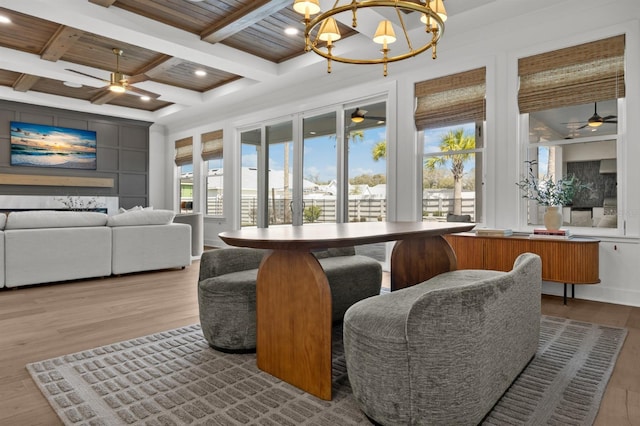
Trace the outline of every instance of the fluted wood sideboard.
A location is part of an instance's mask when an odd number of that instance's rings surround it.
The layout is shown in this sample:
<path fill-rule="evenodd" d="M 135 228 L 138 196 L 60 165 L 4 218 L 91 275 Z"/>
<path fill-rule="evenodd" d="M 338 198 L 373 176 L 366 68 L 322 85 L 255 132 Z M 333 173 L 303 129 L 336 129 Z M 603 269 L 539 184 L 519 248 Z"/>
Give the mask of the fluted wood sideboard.
<path fill-rule="evenodd" d="M 458 269 L 486 269 L 504 271 L 510 271 L 518 255 L 525 252 L 537 253 L 542 259 L 542 279 L 546 281 L 564 283 L 564 303 L 567 303 L 567 284 L 572 284 L 572 297 L 575 297 L 575 284 L 595 284 L 600 283 L 599 274 L 599 239 L 575 238 L 565 240 L 557 239 L 531 239 L 526 235 L 514 235 L 506 237 L 496 237 L 478 236 L 472 233 L 447 234 L 444 237 L 452 247 L 456 255 Z"/>

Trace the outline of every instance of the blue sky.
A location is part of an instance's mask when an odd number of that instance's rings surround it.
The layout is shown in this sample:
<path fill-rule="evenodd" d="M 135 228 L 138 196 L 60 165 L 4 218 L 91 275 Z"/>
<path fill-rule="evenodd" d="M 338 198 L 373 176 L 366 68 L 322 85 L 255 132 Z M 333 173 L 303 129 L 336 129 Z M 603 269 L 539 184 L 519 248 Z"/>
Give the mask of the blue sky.
<path fill-rule="evenodd" d="M 336 146 L 335 137 L 323 136 L 305 140 L 305 148 L 303 164 L 303 178 L 315 177 L 322 182 L 327 182 L 336 178 L 337 169 Z M 349 154 L 349 176 L 353 177 L 365 174 L 386 174 L 386 159 L 381 159 L 377 162 L 372 159 L 372 148 L 379 142 L 386 140 L 386 127 L 380 127 L 364 131 L 364 140 L 350 143 Z M 270 169 L 275 170 L 284 170 L 284 144 L 270 145 Z M 242 167 L 256 167 L 257 159 L 254 148 L 251 153 L 243 150 L 242 161 Z M 289 144 L 290 150 L 289 160 L 293 160 L 292 144 Z"/>
<path fill-rule="evenodd" d="M 303 178 L 317 177 L 319 181 L 326 182 L 335 179 L 337 170 L 336 159 L 336 148 L 335 137 L 324 136 L 306 140 L 303 164 Z M 365 174 L 386 174 L 386 159 L 381 159 L 377 162 L 372 159 L 372 148 L 379 142 L 386 140 L 386 128 L 385 126 L 364 131 L 364 140 L 350 143 L 349 154 L 349 176 L 353 177 Z M 460 125 L 424 131 L 424 152 L 439 152 L 439 146 L 442 136 L 451 130 L 460 129 Z M 270 145 L 270 169 L 275 170 L 284 170 L 284 144 Z M 242 155 L 242 167 L 257 167 L 257 158 L 254 147 L 244 145 Z M 467 134 L 474 135 L 474 124 L 463 125 Z M 291 167 L 293 158 L 293 144 L 289 144 Z M 469 171 L 474 166 L 470 164 L 464 168 Z M 189 165 L 189 170 L 185 167 L 183 171 L 192 171 Z"/>
<path fill-rule="evenodd" d="M 440 152 L 440 142 L 443 136 L 447 134 L 450 131 L 454 131 L 460 129 L 462 126 L 465 135 L 474 136 L 475 134 L 475 123 L 470 123 L 462 125 L 457 125 L 434 129 L 428 129 L 424 131 L 424 154 Z"/>

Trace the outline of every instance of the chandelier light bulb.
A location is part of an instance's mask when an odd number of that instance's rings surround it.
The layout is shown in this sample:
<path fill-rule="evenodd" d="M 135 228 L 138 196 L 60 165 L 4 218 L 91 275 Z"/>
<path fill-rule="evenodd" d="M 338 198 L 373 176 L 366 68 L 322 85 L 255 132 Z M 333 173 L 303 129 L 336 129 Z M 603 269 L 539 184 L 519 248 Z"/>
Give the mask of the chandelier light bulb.
<path fill-rule="evenodd" d="M 373 41 L 378 44 L 382 44 L 386 47 L 387 44 L 390 44 L 396 41 L 395 31 L 394 30 L 392 24 L 389 20 L 384 20 L 379 23 L 375 34 L 373 38 Z"/>
<path fill-rule="evenodd" d="M 447 19 L 447 15 L 443 0 L 430 0 L 429 5 L 430 7 L 442 20 L 444 23 Z"/>
<path fill-rule="evenodd" d="M 327 18 L 323 23 L 320 29 L 318 37 L 321 40 L 327 42 L 334 42 L 340 39 L 341 35 L 339 31 L 337 23 L 334 18 Z"/>
<path fill-rule="evenodd" d="M 296 12 L 301 14 L 305 16 L 305 19 L 309 19 L 309 15 L 314 15 L 320 12 L 319 0 L 295 0 L 293 7 Z"/>

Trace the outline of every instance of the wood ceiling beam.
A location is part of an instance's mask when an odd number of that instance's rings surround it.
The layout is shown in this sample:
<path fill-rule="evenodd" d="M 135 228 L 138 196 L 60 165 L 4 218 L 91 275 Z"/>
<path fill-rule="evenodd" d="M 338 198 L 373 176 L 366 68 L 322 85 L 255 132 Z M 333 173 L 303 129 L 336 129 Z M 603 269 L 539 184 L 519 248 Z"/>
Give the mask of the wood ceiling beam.
<path fill-rule="evenodd" d="M 22 92 L 26 92 L 30 90 L 36 83 L 41 77 L 33 75 L 27 74 L 21 74 L 14 83 L 12 87 L 15 91 Z"/>
<path fill-rule="evenodd" d="M 121 94 L 109 90 L 105 88 L 105 89 L 101 91 L 92 98 L 90 99 L 90 103 L 98 105 L 102 105 L 106 103 L 115 98 Z"/>
<path fill-rule="evenodd" d="M 274 0 L 272 1 L 264 0 L 250 2 L 246 7 L 240 9 L 205 29 L 200 34 L 202 40 L 212 43 L 217 43 L 235 34 L 256 23 L 277 12 L 291 4 L 291 0 Z"/>
<path fill-rule="evenodd" d="M 63 56 L 66 52 L 84 33 L 83 31 L 63 25 L 61 25 L 51 38 L 47 42 L 40 55 L 41 59 L 55 62 Z"/>
<path fill-rule="evenodd" d="M 93 3 L 107 8 L 114 4 L 117 1 L 115 0 L 89 0 L 90 3 Z"/>

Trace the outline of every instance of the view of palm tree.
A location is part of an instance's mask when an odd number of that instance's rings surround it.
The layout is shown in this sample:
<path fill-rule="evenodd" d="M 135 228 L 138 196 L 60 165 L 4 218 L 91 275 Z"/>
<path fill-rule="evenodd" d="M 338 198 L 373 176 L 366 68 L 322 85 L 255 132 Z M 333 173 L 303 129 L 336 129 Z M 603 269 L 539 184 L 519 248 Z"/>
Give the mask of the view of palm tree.
<path fill-rule="evenodd" d="M 424 159 L 424 169 L 425 177 L 437 181 L 438 188 L 443 189 L 452 186 L 453 190 L 453 214 L 458 215 L 462 214 L 463 189 L 464 183 L 465 173 L 469 173 L 475 159 L 475 151 L 476 146 L 475 135 L 472 131 L 473 127 L 468 125 L 449 129 L 439 133 L 437 143 L 430 144 L 426 154 L 430 154 Z M 452 179 L 451 186 L 447 183 L 447 179 L 437 172 L 443 169 L 447 169 L 451 174 Z"/>

